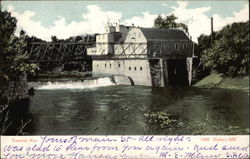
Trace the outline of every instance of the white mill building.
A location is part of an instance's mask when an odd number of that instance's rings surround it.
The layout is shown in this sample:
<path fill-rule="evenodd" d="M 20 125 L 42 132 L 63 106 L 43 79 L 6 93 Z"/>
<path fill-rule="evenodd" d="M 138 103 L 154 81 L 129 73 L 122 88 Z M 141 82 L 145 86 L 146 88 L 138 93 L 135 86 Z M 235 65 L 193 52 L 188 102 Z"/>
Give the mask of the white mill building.
<path fill-rule="evenodd" d="M 93 56 L 92 71 L 96 73 L 108 74 L 112 75 L 116 74 L 128 76 L 132 80 L 135 85 L 142 85 L 162 87 L 168 85 L 187 85 L 191 83 L 192 69 L 193 43 L 191 39 L 189 38 L 187 33 L 181 29 L 169 29 L 147 28 L 136 27 L 130 26 L 118 25 L 116 26 L 108 26 L 106 29 L 106 33 L 97 35 L 96 38 L 96 46 L 87 49 L 87 54 Z"/>

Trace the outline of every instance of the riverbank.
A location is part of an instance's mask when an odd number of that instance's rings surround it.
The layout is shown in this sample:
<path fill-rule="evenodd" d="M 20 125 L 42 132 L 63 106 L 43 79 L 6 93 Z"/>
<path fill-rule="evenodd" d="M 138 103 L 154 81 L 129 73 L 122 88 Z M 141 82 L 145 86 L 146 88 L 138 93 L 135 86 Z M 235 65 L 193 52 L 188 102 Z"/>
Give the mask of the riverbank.
<path fill-rule="evenodd" d="M 201 80 L 192 86 L 195 86 L 193 87 L 210 88 L 217 88 L 234 89 L 238 89 L 243 90 L 248 92 L 249 90 L 249 77 L 245 76 L 246 77 L 238 77 L 234 78 L 225 76 L 226 75 L 216 73 L 212 73 Z"/>

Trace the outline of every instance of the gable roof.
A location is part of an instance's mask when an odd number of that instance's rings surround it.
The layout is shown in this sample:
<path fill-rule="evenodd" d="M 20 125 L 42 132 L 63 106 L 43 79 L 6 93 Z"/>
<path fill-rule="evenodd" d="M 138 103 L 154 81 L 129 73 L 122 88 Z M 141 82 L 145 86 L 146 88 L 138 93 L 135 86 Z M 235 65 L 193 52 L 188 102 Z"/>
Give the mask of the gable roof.
<path fill-rule="evenodd" d="M 184 31 L 177 29 L 167 29 L 151 28 L 140 28 L 141 31 L 144 35 L 146 39 L 150 41 L 157 40 L 190 40 L 186 34 L 185 35 Z"/>

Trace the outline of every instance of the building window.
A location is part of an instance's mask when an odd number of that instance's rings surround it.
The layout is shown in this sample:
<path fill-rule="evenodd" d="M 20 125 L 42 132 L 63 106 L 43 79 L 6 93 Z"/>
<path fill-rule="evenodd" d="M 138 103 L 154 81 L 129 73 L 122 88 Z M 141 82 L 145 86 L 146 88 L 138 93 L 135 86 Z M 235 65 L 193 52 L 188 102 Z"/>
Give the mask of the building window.
<path fill-rule="evenodd" d="M 183 48 L 187 48 L 187 44 L 183 44 Z"/>
<path fill-rule="evenodd" d="M 178 50 L 179 48 L 178 44 L 175 44 L 175 49 Z"/>
<path fill-rule="evenodd" d="M 105 64 L 105 69 L 107 65 L 108 64 Z"/>
<path fill-rule="evenodd" d="M 135 72 L 137 68 L 135 66 L 134 68 Z"/>
<path fill-rule="evenodd" d="M 110 63 L 110 69 L 112 65 Z"/>
<path fill-rule="evenodd" d="M 142 71 L 142 67 L 140 67 L 141 72 Z"/>
<path fill-rule="evenodd" d="M 131 70 L 131 67 L 129 67 L 129 70 Z"/>
<path fill-rule="evenodd" d="M 97 68 L 99 66 L 97 63 Z"/>
<path fill-rule="evenodd" d="M 120 63 L 119 65 L 118 63 L 118 67 L 121 67 Z"/>

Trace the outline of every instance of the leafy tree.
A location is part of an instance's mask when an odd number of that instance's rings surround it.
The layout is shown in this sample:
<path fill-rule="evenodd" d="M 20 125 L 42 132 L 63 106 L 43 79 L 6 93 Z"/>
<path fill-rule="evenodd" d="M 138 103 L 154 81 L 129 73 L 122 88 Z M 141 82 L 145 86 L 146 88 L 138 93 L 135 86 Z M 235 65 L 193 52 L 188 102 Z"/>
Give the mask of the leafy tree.
<path fill-rule="evenodd" d="M 28 43 L 35 42 L 47 42 L 43 40 L 34 36 L 29 37 L 29 35 L 27 39 Z"/>
<path fill-rule="evenodd" d="M 245 23 L 234 23 L 230 25 L 225 26 L 221 31 L 215 32 L 214 45 L 209 44 L 210 37 L 202 35 L 198 38 L 199 44 L 200 49 L 201 47 L 201 54 L 202 60 L 206 67 L 213 69 L 219 72 L 229 76 L 247 75 L 249 70 L 248 71 L 249 53 L 249 21 Z"/>
<path fill-rule="evenodd" d="M 155 19 L 154 24 L 154 26 L 158 28 L 161 28 L 166 25 L 165 24 L 164 20 L 161 15 L 157 15 L 159 16 Z"/>
<path fill-rule="evenodd" d="M 25 36 L 26 32 L 23 30 L 20 31 L 20 36 Z"/>
<path fill-rule="evenodd" d="M 210 35 L 206 35 L 202 34 L 198 37 L 198 44 L 195 44 L 194 49 L 195 49 L 194 51 L 195 55 L 199 57 L 200 59 L 202 52 L 206 49 L 207 49 L 211 47 L 211 39 Z"/>
<path fill-rule="evenodd" d="M 82 40 L 82 37 L 80 36 L 76 36 L 75 39 L 76 43 L 77 42 Z"/>
<path fill-rule="evenodd" d="M 14 33 L 16 28 L 16 24 L 17 20 L 13 17 L 12 17 L 10 13 L 6 11 L 2 11 L 0 7 L 0 62 L 0 90 L 6 85 L 9 80 L 18 80 L 19 76 L 24 72 L 29 71 L 33 71 L 33 70 L 36 66 L 32 64 L 27 63 L 28 56 L 27 53 L 27 36 L 25 36 L 25 32 L 23 31 L 19 34 L 21 34 L 20 37 L 15 36 Z"/>
<path fill-rule="evenodd" d="M 1 36 L 0 40 L 0 44 L 1 58 L 4 50 L 8 45 L 8 43 L 13 35 L 15 31 L 16 26 L 16 22 L 17 22 L 15 18 L 11 17 L 10 13 L 5 11 L 3 13 L 0 7 L 0 38 Z"/>
<path fill-rule="evenodd" d="M 187 25 L 186 25 L 182 23 L 178 23 L 174 20 L 179 19 L 173 14 L 172 14 L 170 15 L 165 18 L 164 19 L 161 15 L 157 15 L 159 16 L 155 19 L 154 24 L 154 26 L 158 28 L 167 28 L 165 29 L 174 28 L 183 27 L 187 33 L 188 29 Z"/>
<path fill-rule="evenodd" d="M 51 36 L 51 41 L 53 42 L 57 42 L 58 40 L 59 39 L 55 36 Z"/>

